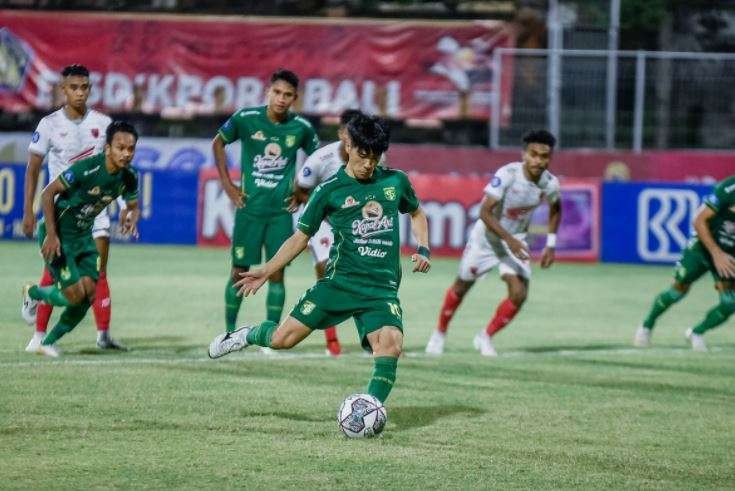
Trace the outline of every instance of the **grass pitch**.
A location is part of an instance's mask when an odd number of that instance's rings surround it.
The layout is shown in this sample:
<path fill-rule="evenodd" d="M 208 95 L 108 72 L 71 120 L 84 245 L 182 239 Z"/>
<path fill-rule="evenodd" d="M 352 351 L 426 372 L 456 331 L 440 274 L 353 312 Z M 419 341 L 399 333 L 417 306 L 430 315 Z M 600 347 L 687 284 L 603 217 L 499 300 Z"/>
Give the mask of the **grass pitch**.
<path fill-rule="evenodd" d="M 109 276 L 113 295 L 112 333 L 132 349 L 127 353 L 102 353 L 95 349 L 92 314 L 60 343 L 65 356 L 55 361 L 22 352 L 32 332 L 19 317 L 20 284 L 38 279 L 41 265 L 35 244 L 2 242 L 0 246 L 0 473 L 2 488 L 310 488 L 467 489 L 492 488 L 589 488 L 732 489 L 735 485 L 735 334 L 732 321 L 705 337 L 714 351 L 708 354 L 692 353 L 682 335 L 718 299 L 706 277 L 658 323 L 652 350 L 632 350 L 631 337 L 654 295 L 670 282 L 670 268 L 605 265 L 557 265 L 547 272 L 535 268 L 529 301 L 514 322 L 496 338 L 499 359 L 483 359 L 471 348 L 472 335 L 486 324 L 505 289 L 493 272 L 474 288 L 451 324 L 445 355 L 436 359 L 422 355 L 446 288 L 456 273 L 457 260 L 438 259 L 427 277 L 405 272 L 401 293 L 406 335 L 396 386 L 387 402 L 388 424 L 382 438 L 358 441 L 344 439 L 336 426 L 335 413 L 344 396 L 364 389 L 372 371 L 372 359 L 362 356 L 351 320 L 338 329 L 346 354 L 337 360 L 326 357 L 320 332 L 289 353 L 270 356 L 248 351 L 209 361 L 205 346 L 223 327 L 223 292 L 229 257 L 226 250 L 113 245 Z M 314 280 L 306 254 L 287 271 L 287 310 Z M 260 321 L 264 316 L 264 291 L 243 304 L 241 323 Z"/>

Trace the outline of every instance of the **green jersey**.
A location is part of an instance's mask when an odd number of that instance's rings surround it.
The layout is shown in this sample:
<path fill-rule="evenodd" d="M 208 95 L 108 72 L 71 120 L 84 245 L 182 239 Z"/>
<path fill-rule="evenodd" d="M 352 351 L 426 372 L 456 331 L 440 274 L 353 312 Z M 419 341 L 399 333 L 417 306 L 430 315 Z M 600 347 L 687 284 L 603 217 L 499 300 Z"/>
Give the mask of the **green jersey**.
<path fill-rule="evenodd" d="M 715 215 L 710 220 L 708 225 L 711 233 L 718 245 L 726 252 L 730 254 L 735 254 L 735 176 L 731 176 L 716 185 L 713 194 L 706 197 L 704 201 L 706 205 L 714 211 Z"/>
<path fill-rule="evenodd" d="M 108 172 L 105 163 L 105 156 L 103 152 L 92 157 L 78 161 L 58 176 L 65 189 L 58 198 L 55 204 L 55 213 L 59 235 L 65 237 L 77 237 L 90 235 L 95 217 L 116 198 L 121 195 L 128 202 L 137 200 L 137 192 L 138 180 L 135 171 L 131 169 L 123 169 L 113 175 Z"/>
<path fill-rule="evenodd" d="M 242 109 L 234 113 L 217 132 L 225 143 L 229 144 L 239 139 L 241 143 L 241 186 L 246 196 L 245 213 L 254 217 L 269 217 L 288 213 L 287 209 L 292 196 L 297 154 L 299 147 L 309 155 L 319 147 L 319 140 L 311 124 L 300 116 L 290 113 L 282 123 L 274 123 L 267 116 L 267 106 Z"/>
<path fill-rule="evenodd" d="M 298 223 L 298 229 L 310 236 L 317 232 L 323 219 L 327 218 L 333 230 L 334 238 L 324 279 L 337 288 L 357 294 L 364 298 L 393 298 L 396 294 L 401 280 L 399 225 L 399 213 L 411 213 L 419 207 L 419 202 L 405 172 L 378 167 L 369 181 L 359 181 L 347 175 L 345 167 L 341 167 L 333 176 L 315 188 Z"/>

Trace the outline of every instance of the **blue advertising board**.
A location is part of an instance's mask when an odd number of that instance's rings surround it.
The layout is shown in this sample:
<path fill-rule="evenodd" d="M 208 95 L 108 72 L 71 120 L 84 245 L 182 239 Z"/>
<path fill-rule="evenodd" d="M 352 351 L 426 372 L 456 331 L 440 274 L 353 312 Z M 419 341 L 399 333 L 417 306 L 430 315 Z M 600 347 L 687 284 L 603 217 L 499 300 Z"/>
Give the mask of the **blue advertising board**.
<path fill-rule="evenodd" d="M 677 260 L 691 235 L 691 226 L 704 197 L 712 192 L 712 186 L 671 183 L 607 182 L 602 186 L 602 242 L 601 261 L 607 262 L 650 263 L 670 264 Z"/>
<path fill-rule="evenodd" d="M 139 173 L 139 204 L 141 211 L 141 218 L 138 226 L 140 234 L 138 242 L 145 243 L 178 244 L 196 244 L 198 172 L 148 170 Z M 25 164 L 0 163 L 0 239 L 25 239 L 22 230 L 23 200 Z M 107 209 L 111 216 L 113 240 L 119 242 L 128 242 L 131 238 L 120 236 L 117 221 L 117 209 L 114 203 Z M 46 182 L 45 170 L 39 180 Z"/>

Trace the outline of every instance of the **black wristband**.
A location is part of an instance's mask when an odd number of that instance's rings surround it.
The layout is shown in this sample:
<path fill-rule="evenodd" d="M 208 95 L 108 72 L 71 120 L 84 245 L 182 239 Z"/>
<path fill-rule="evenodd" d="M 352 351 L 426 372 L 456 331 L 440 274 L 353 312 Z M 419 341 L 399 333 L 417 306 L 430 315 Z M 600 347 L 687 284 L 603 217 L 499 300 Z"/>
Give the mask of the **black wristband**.
<path fill-rule="evenodd" d="M 417 253 L 429 259 L 431 255 L 431 253 L 428 247 L 423 246 L 419 246 L 417 249 Z"/>

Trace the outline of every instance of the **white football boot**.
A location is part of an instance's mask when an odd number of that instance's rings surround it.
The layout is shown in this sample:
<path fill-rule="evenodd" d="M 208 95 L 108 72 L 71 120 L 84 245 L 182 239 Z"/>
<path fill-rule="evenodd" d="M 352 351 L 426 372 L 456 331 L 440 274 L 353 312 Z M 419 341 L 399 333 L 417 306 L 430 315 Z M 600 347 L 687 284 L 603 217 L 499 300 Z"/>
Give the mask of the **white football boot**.
<path fill-rule="evenodd" d="M 426 346 L 425 351 L 427 354 L 434 355 L 439 355 L 443 354 L 446 335 L 438 330 L 434 330 Z"/>
<path fill-rule="evenodd" d="M 40 344 L 35 353 L 39 354 L 54 358 L 58 358 L 61 354 L 59 348 L 54 344 L 50 345 L 46 345 Z"/>
<path fill-rule="evenodd" d="M 208 350 L 208 354 L 211 359 L 222 357 L 234 351 L 238 351 L 243 349 L 249 345 L 246 338 L 253 326 L 244 326 L 230 333 L 226 332 L 215 337 L 213 341 L 210 344 Z"/>
<path fill-rule="evenodd" d="M 36 353 L 41 345 L 41 343 L 45 336 L 45 333 L 35 331 L 31 339 L 27 345 L 24 351 L 31 353 Z"/>
<path fill-rule="evenodd" d="M 692 349 L 697 352 L 707 352 L 709 351 L 702 335 L 694 333 L 692 328 L 689 329 L 687 329 L 685 334 L 687 339 L 690 341 Z"/>
<path fill-rule="evenodd" d="M 482 356 L 491 357 L 498 357 L 497 353 L 492 343 L 491 338 L 485 331 L 481 331 L 473 338 L 473 344 L 475 349 L 479 350 Z"/>
<path fill-rule="evenodd" d="M 30 288 L 33 285 L 29 283 L 23 286 L 22 291 L 22 298 L 21 315 L 25 322 L 29 325 L 35 324 L 36 320 L 38 301 L 31 298 L 28 293 Z"/>
<path fill-rule="evenodd" d="M 647 348 L 651 346 L 652 330 L 641 325 L 636 331 L 634 337 L 633 343 L 634 347 L 641 348 Z"/>

